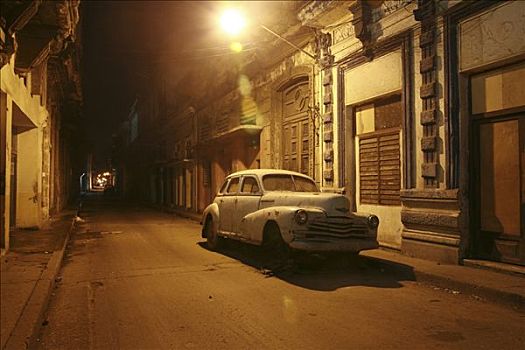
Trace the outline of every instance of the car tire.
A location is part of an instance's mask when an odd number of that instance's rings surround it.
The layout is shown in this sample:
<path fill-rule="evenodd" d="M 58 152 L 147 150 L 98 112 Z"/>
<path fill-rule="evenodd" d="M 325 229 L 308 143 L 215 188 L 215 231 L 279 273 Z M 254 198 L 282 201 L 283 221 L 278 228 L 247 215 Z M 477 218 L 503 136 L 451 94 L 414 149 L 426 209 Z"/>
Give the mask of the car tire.
<path fill-rule="evenodd" d="M 211 219 L 209 219 L 206 223 L 206 229 L 207 247 L 211 250 L 217 250 L 221 247 L 223 242 L 223 238 L 219 236 L 217 228 L 217 225 L 215 221 Z"/>
<path fill-rule="evenodd" d="M 279 227 L 275 224 L 270 224 L 265 234 L 265 239 L 263 245 L 264 254 L 266 258 L 270 259 L 271 265 L 275 265 L 276 268 L 280 268 L 287 264 L 291 256 L 291 252 L 289 247 L 283 239 Z"/>

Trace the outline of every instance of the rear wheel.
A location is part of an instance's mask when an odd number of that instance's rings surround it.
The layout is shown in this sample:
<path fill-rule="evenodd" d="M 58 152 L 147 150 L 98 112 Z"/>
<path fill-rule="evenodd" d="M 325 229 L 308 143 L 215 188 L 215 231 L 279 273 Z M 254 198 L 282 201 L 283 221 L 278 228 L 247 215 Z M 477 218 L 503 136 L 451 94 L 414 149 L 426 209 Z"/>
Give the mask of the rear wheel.
<path fill-rule="evenodd" d="M 210 250 L 216 250 L 220 248 L 222 244 L 223 240 L 223 238 L 218 235 L 217 225 L 216 222 L 212 219 L 208 219 L 206 223 L 206 231 L 207 245 Z"/>

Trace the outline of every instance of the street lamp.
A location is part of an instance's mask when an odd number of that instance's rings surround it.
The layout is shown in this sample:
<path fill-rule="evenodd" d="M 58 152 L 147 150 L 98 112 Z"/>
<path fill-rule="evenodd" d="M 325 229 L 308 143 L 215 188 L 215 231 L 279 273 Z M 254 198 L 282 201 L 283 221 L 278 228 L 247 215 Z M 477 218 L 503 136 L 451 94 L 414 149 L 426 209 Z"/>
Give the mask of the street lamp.
<path fill-rule="evenodd" d="M 243 15 L 239 10 L 235 9 L 226 9 L 222 15 L 220 20 L 221 26 L 229 35 L 235 36 L 239 34 L 246 26 L 246 22 Z"/>
<path fill-rule="evenodd" d="M 239 35 L 246 26 L 246 21 L 242 12 L 236 9 L 228 9 L 223 12 L 220 20 L 221 26 L 225 32 L 233 36 Z M 270 29 L 266 26 L 260 23 L 258 25 L 263 29 L 274 36 L 282 40 L 294 48 L 302 52 L 314 60 L 316 60 L 316 57 L 302 48 L 296 45 L 287 39 Z"/>

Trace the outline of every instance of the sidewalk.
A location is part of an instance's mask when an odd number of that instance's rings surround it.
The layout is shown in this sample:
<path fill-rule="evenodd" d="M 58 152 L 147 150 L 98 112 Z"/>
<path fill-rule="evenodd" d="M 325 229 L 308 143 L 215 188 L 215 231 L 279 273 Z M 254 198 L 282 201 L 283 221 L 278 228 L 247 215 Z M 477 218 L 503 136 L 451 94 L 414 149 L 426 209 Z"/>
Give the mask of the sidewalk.
<path fill-rule="evenodd" d="M 10 250 L 6 255 L 1 257 L 0 264 L 1 290 L 1 349 L 26 349 L 34 340 L 44 316 L 50 296 L 54 287 L 56 278 L 60 268 L 65 249 L 77 210 L 67 210 L 52 218 L 48 227 L 38 230 L 17 230 L 11 233 L 11 245 Z"/>
<path fill-rule="evenodd" d="M 466 294 L 478 299 L 506 305 L 521 311 L 525 311 L 525 267 L 513 266 L 514 273 L 508 273 L 468 266 L 439 264 L 435 262 L 409 257 L 396 252 L 380 249 L 360 252 L 360 255 L 378 259 L 383 263 L 394 269 L 399 269 L 401 265 L 411 269 L 416 281 L 429 284 L 456 294 L 461 293 Z"/>

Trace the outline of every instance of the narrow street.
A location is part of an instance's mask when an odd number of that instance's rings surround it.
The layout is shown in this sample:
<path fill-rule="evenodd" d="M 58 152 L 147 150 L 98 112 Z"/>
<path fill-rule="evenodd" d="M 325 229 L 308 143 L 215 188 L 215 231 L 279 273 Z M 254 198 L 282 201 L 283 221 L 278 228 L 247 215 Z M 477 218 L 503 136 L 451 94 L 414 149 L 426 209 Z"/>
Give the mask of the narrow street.
<path fill-rule="evenodd" d="M 475 300 L 466 295 L 450 293 L 411 281 L 410 275 L 395 275 L 380 261 L 364 257 L 345 259 L 338 257 L 310 259 L 295 269 L 274 275 L 261 268 L 263 259 L 258 249 L 232 243 L 220 252 L 209 251 L 200 235 L 200 226 L 197 222 L 96 195 L 87 199 L 82 211 L 83 221 L 71 238 L 57 287 L 50 304 L 47 320 L 41 328 L 40 349 L 68 348 L 85 349 L 121 348 L 126 349 L 161 348 L 226 349 L 270 348 L 275 349 L 340 349 L 345 348 L 446 349 L 519 349 L 525 341 L 525 316 L 509 308 Z"/>

